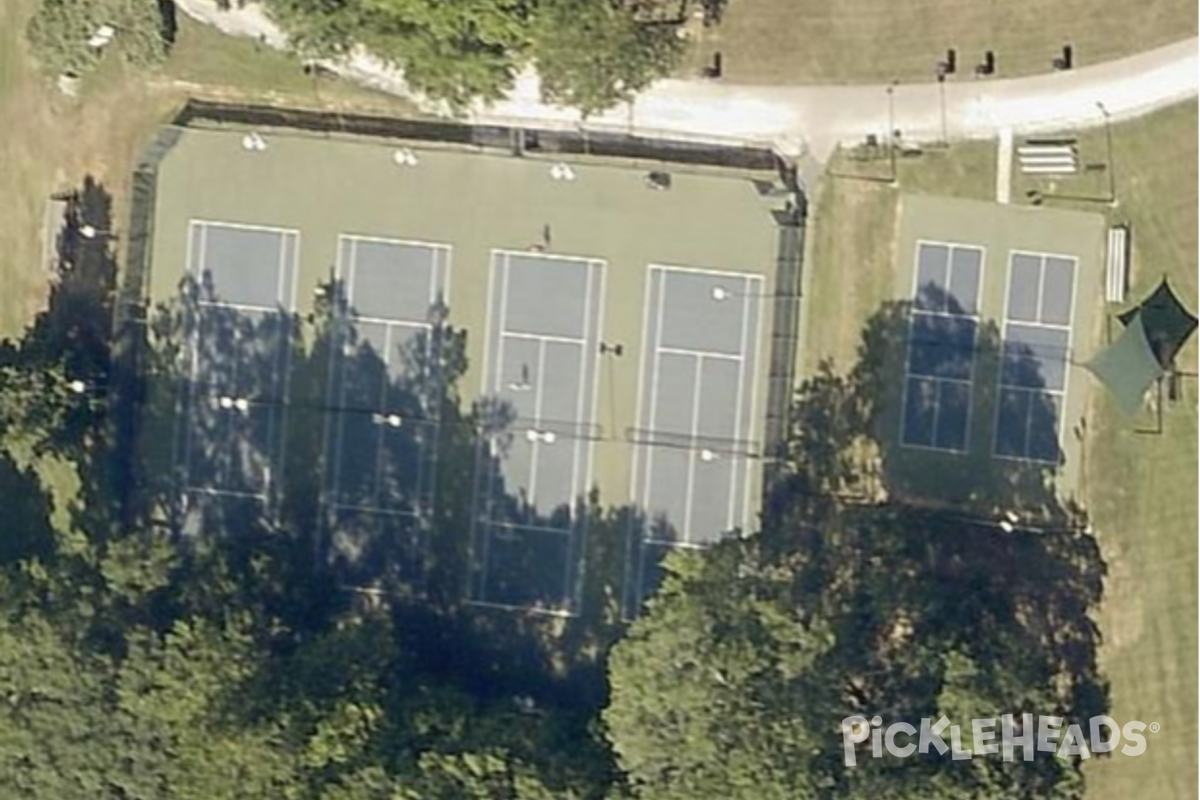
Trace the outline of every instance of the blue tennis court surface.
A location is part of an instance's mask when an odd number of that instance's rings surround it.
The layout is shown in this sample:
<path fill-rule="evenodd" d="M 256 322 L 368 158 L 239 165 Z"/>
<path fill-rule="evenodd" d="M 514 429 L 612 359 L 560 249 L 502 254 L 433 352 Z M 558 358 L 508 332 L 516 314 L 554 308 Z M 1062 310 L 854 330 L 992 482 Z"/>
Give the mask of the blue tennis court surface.
<path fill-rule="evenodd" d="M 183 530 L 192 533 L 265 514 L 271 500 L 273 483 L 282 463 L 283 407 L 293 336 L 290 312 L 294 305 L 298 235 L 293 231 L 194 220 L 189 229 L 188 277 L 190 289 L 185 293 L 186 371 L 180 386 L 175 441 Z"/>
<path fill-rule="evenodd" d="M 978 314 L 984 252 L 979 247 L 921 241 L 917 247 L 916 283 L 913 298 L 904 390 L 901 440 L 904 445 L 956 452 L 967 451 L 979 319 Z"/>
<path fill-rule="evenodd" d="M 494 415 L 477 458 L 474 544 L 476 559 L 471 599 L 479 604 L 529 608 L 556 613 L 571 613 L 575 606 L 580 543 L 586 532 L 585 498 L 591 479 L 592 444 L 600 435 L 595 420 L 596 392 L 605 265 L 599 259 L 499 250 L 492 252 L 484 394 L 492 404 Z"/>
<path fill-rule="evenodd" d="M 342 293 L 338 333 L 332 355 L 328 393 L 326 506 L 333 555 L 352 576 L 356 565 L 369 573 L 380 563 L 395 563 L 402 578 L 419 576 L 426 522 L 431 508 L 438 429 L 436 376 L 431 368 L 436 331 L 446 310 L 451 251 L 447 245 L 345 235 L 339 241 L 337 273 Z"/>
<path fill-rule="evenodd" d="M 627 612 L 632 616 L 644 596 L 658 584 L 658 563 L 674 547 L 705 547 L 730 532 L 750 527 L 749 476 L 760 449 L 752 437 L 754 399 L 752 387 L 757 361 L 761 307 L 766 298 L 762 276 L 653 264 L 648 272 L 638 420 L 638 428 L 629 432 L 634 446 L 634 502 L 645 516 L 644 529 L 635 533 L 629 565 Z"/>
<path fill-rule="evenodd" d="M 1059 429 L 1067 383 L 1070 356 L 1076 263 L 1074 257 L 1018 252 L 1013 252 L 1010 259 L 994 452 L 997 456 L 1054 463 L 1061 460 Z"/>

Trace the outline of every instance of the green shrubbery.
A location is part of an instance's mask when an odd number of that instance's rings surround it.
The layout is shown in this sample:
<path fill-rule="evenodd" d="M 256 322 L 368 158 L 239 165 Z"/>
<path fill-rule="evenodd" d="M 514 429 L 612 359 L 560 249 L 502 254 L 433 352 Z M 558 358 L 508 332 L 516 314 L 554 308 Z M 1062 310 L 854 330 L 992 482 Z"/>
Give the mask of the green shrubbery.
<path fill-rule="evenodd" d="M 83 74 L 94 68 L 105 50 L 115 48 L 128 63 L 141 66 L 157 64 L 165 59 L 168 48 L 168 38 L 162 10 L 157 0 L 44 0 L 31 21 L 28 32 L 29 40 L 39 60 L 47 70 L 55 74 L 67 72 Z M 112 41 L 102 48 L 92 46 L 88 41 L 105 25 L 115 30 Z"/>
<path fill-rule="evenodd" d="M 674 24 L 647 20 L 633 5 L 605 0 L 394 0 L 264 0 L 269 11 L 292 38 L 295 47 L 311 57 L 337 57 L 359 43 L 378 56 L 404 69 L 410 85 L 420 91 L 459 106 L 475 98 L 496 99 L 511 87 L 515 74 L 529 62 L 538 66 L 547 100 L 593 112 L 615 104 L 671 70 L 683 49 Z"/>

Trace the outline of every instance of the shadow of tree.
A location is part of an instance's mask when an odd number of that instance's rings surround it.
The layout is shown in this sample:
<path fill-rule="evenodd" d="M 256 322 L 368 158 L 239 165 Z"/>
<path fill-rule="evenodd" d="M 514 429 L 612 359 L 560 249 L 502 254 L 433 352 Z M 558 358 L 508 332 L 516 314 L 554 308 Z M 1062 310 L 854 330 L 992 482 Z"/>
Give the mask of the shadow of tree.
<path fill-rule="evenodd" d="M 1109 709 L 1109 689 L 1096 660 L 1101 636 L 1094 620 L 1102 595 L 1106 566 L 1082 509 L 1059 496 L 1054 482 L 1062 453 L 1053 461 L 999 459 L 992 454 L 1001 368 L 1021 377 L 1033 403 L 1056 415 L 1055 401 L 1039 376 L 1048 368 L 1047 353 L 1005 344 L 994 326 L 981 323 L 968 344 L 953 335 L 936 334 L 926 341 L 912 325 L 913 309 L 909 303 L 888 303 L 863 328 L 856 365 L 842 375 L 827 362 L 797 390 L 786 468 L 768 496 L 760 540 L 766 559 L 791 571 L 795 604 L 805 619 L 831 619 L 838 644 L 828 653 L 826 668 L 845 683 L 846 713 L 910 720 L 938 713 L 937 699 L 951 679 L 945 653 L 964 653 L 977 666 L 994 707 L 975 709 L 977 718 L 1031 710 L 1081 723 Z M 972 380 L 967 445 L 962 452 L 940 452 L 903 445 L 904 381 L 922 359 L 936 370 L 968 367 Z M 828 753 L 828 770 L 841 783 L 840 750 Z M 1047 774 L 1038 786 L 1048 791 L 1055 778 Z M 948 347 L 952 353 L 921 352 L 928 347 Z"/>

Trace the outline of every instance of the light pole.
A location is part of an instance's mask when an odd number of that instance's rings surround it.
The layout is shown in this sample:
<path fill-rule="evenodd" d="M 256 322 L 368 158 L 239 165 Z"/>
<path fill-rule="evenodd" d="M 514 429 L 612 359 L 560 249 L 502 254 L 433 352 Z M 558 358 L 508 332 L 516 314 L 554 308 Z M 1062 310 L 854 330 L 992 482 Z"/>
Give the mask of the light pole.
<path fill-rule="evenodd" d="M 887 135 L 891 181 L 894 185 L 897 180 L 895 145 L 894 106 L 894 90 L 897 83 L 894 79 L 887 88 L 888 104 L 888 126 Z"/>
<path fill-rule="evenodd" d="M 1114 152 L 1111 125 L 1111 116 L 1102 102 L 1097 101 L 1096 105 L 1103 116 L 1104 120 L 1108 165 L 1107 169 L 1109 188 L 1109 204 L 1114 207 L 1117 205 L 1116 183 L 1115 179 Z"/>
<path fill-rule="evenodd" d="M 937 78 L 939 92 L 941 133 L 941 139 L 944 146 L 949 147 L 948 134 L 945 88 L 946 74 L 944 70 L 938 69 Z"/>

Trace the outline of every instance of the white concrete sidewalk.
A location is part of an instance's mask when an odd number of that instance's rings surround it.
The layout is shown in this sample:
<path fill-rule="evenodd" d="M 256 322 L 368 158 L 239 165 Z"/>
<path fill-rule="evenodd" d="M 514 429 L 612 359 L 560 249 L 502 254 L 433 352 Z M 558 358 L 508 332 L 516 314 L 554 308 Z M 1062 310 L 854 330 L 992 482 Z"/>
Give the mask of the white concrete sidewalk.
<path fill-rule="evenodd" d="M 531 71 L 521 75 L 506 100 L 489 105 L 478 104 L 467 114 L 469 121 L 630 131 L 642 134 L 720 141 L 731 140 L 769 144 L 796 156 L 806 151 L 822 161 L 839 142 L 857 142 L 871 132 L 886 138 L 888 126 L 887 85 L 762 87 L 701 80 L 663 80 L 640 95 L 632 105 L 624 105 L 582 122 L 576 111 L 548 105 L 540 100 L 537 76 Z M 1128 119 L 1198 95 L 1198 39 L 1194 37 L 1128 58 L 1059 73 L 1005 80 L 952 77 L 941 92 L 937 83 L 897 85 L 894 89 L 894 124 L 907 140 L 932 142 L 941 139 L 943 102 L 949 138 L 990 138 L 1006 127 L 1018 134 L 1101 125 L 1106 111 L 1113 120 Z M 276 47 L 286 47 L 286 38 L 256 5 L 222 13 L 213 0 L 175 0 L 181 10 L 228 33 L 255 36 Z M 361 83 L 413 99 L 432 112 L 445 110 L 410 92 L 401 72 L 361 52 L 329 67 Z"/>

